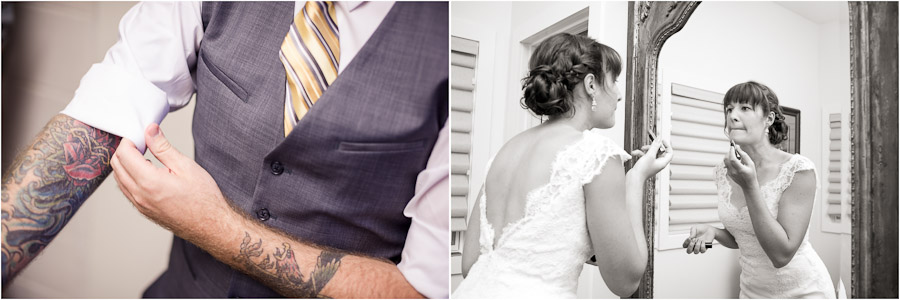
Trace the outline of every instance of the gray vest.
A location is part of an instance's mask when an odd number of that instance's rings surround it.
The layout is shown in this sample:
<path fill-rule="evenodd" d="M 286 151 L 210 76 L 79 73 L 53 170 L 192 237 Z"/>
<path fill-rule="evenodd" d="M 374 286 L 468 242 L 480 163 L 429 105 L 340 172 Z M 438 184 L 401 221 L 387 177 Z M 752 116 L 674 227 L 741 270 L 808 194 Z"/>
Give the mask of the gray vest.
<path fill-rule="evenodd" d="M 285 74 L 278 52 L 292 20 L 294 2 L 203 2 L 202 14 L 205 33 L 199 50 L 196 68 L 197 100 L 193 121 L 196 161 L 211 174 L 227 198 L 250 217 L 305 241 L 347 251 L 398 262 L 411 221 L 402 214 L 413 194 L 417 176 L 424 167 L 448 113 L 448 3 L 396 3 L 363 48 L 288 136 L 284 137 L 283 121 Z M 217 260 L 194 245 L 175 236 L 168 268 L 145 293 L 144 297 L 278 297 L 277 293 Z M 229 232 L 224 234 L 242 236 L 244 232 Z"/>

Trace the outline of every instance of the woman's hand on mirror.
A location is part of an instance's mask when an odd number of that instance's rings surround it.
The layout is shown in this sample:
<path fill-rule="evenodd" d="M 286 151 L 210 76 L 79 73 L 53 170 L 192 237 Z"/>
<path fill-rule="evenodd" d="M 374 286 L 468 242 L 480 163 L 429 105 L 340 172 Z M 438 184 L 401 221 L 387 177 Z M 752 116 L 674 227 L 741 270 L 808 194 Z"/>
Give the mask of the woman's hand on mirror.
<path fill-rule="evenodd" d="M 652 144 L 641 147 L 641 150 L 635 150 L 631 153 L 633 157 L 638 158 L 633 167 L 629 172 L 639 172 L 637 174 L 643 179 L 651 177 L 667 166 L 673 158 L 674 152 L 668 141 L 664 139 L 656 139 Z M 660 147 L 663 146 L 667 150 L 661 153 L 660 152 Z"/>
<path fill-rule="evenodd" d="M 702 224 L 692 226 L 690 236 L 684 241 L 683 246 L 688 254 L 694 253 L 692 254 L 704 253 L 707 251 L 706 244 L 714 241 L 716 233 L 715 232 L 716 228 L 703 224 Z"/>
<path fill-rule="evenodd" d="M 740 145 L 732 146 L 724 159 L 724 163 L 727 170 L 727 176 L 740 186 L 743 189 L 755 187 L 758 185 L 755 164 L 748 154 L 740 149 Z M 735 152 L 739 153 L 741 157 L 740 161 L 736 156 Z"/>

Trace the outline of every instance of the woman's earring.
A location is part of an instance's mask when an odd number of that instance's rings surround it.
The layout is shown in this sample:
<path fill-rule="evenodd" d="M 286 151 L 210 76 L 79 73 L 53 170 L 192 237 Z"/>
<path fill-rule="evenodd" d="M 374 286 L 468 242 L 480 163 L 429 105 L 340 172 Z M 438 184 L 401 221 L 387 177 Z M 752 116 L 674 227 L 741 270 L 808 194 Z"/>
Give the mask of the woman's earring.
<path fill-rule="evenodd" d="M 596 99 L 594 99 L 592 100 L 591 111 L 596 111 L 597 104 Z"/>
<path fill-rule="evenodd" d="M 770 134 L 769 133 L 769 129 L 770 127 L 771 126 L 767 127 L 765 131 L 766 135 Z"/>

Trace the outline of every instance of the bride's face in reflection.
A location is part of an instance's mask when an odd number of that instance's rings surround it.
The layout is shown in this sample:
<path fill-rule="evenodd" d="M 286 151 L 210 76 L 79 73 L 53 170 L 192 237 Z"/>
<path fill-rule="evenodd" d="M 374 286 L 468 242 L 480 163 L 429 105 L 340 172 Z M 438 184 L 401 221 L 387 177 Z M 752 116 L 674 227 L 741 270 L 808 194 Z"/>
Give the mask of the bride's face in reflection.
<path fill-rule="evenodd" d="M 592 80 L 592 91 L 589 90 L 588 93 L 597 104 L 596 108 L 591 115 L 591 122 L 595 128 L 607 129 L 615 126 L 615 114 L 617 107 L 617 103 L 622 100 L 622 96 L 611 73 L 607 72 L 604 75 L 605 77 L 602 84 L 598 79 L 591 75 L 587 76 Z"/>
<path fill-rule="evenodd" d="M 736 144 L 743 145 L 755 144 L 762 141 L 767 141 L 766 129 L 770 123 L 769 117 L 765 115 L 761 106 L 754 107 L 749 103 L 729 103 L 725 108 L 726 125 L 725 129 L 726 133 Z"/>

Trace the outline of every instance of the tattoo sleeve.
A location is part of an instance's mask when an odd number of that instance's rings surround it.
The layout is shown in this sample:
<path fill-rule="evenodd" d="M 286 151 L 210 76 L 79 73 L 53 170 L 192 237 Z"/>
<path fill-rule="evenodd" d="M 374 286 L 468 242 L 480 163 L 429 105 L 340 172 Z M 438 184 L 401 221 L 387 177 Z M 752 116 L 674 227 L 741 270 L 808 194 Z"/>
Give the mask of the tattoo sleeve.
<path fill-rule="evenodd" d="M 27 149 L 19 154 L 2 178 L 2 282 L 4 286 L 48 245 L 72 217 L 81 205 L 111 171 L 110 160 L 121 138 L 80 122 L 68 116 L 60 114 L 53 118 Z"/>
<path fill-rule="evenodd" d="M 307 270 L 305 277 L 297 261 L 290 243 L 285 242 L 273 249 L 263 249 L 263 241 L 259 237 L 255 243 L 249 233 L 245 232 L 245 236 L 240 246 L 239 254 L 233 259 L 243 264 L 247 271 L 263 283 L 284 294 L 297 298 L 324 298 L 321 292 L 325 286 L 337 272 L 341 265 L 341 260 L 345 255 L 341 253 L 325 250 L 321 251 L 312 270 Z"/>

